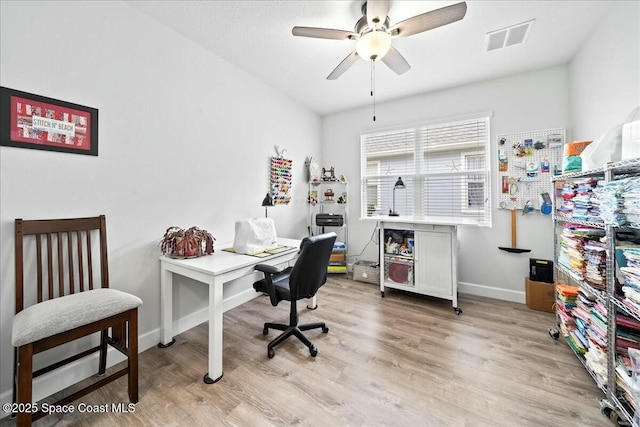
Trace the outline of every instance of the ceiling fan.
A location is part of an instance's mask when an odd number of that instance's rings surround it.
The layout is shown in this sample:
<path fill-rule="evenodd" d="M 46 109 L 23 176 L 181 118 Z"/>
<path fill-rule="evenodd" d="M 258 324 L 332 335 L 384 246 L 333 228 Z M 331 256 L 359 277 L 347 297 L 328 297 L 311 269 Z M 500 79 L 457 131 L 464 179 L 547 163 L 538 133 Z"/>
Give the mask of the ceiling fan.
<path fill-rule="evenodd" d="M 328 76 L 327 80 L 336 80 L 360 58 L 371 61 L 381 60 L 398 75 L 403 74 L 411 68 L 405 59 L 391 44 L 391 37 L 404 37 L 423 32 L 464 19 L 467 8 L 466 2 L 462 2 L 414 16 L 391 26 L 388 15 L 390 0 L 366 0 L 361 7 L 363 15 L 356 23 L 354 31 L 322 28 L 296 26 L 291 30 L 294 36 L 328 39 L 345 40 L 356 40 L 356 50 L 348 55 Z"/>

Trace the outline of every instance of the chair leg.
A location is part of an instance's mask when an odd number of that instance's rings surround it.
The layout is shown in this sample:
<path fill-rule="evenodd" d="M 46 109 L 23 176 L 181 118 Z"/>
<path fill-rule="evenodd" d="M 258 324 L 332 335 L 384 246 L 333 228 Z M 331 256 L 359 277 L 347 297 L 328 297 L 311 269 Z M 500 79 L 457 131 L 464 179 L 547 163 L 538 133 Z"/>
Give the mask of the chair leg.
<path fill-rule="evenodd" d="M 303 343 L 304 343 L 311 351 L 314 347 L 312 343 L 302 332 L 298 327 L 293 330 L 293 334 Z"/>
<path fill-rule="evenodd" d="M 287 330 L 290 327 L 287 325 L 276 323 L 265 323 L 264 326 L 264 330 L 273 329 L 283 331 Z"/>
<path fill-rule="evenodd" d="M 17 403 L 21 406 L 29 406 L 32 402 L 33 356 L 33 347 L 30 343 L 19 347 L 17 352 L 18 356 L 17 360 L 18 368 Z M 30 411 L 19 411 L 17 414 L 17 419 L 16 424 L 18 427 L 31 426 L 32 420 L 32 416 Z"/>
<path fill-rule="evenodd" d="M 129 369 L 128 376 L 128 388 L 129 398 L 131 403 L 137 403 L 139 399 L 138 380 L 138 311 L 137 308 L 132 311 L 128 322 L 128 365 Z"/>
<path fill-rule="evenodd" d="M 101 330 L 101 340 L 99 360 L 99 364 L 98 375 L 104 375 L 106 371 L 107 355 L 107 349 L 108 329 Z"/>
<path fill-rule="evenodd" d="M 269 355 L 273 354 L 274 350 L 272 349 L 287 339 L 296 332 L 296 328 L 294 327 L 289 327 L 280 335 L 273 340 L 268 344 L 268 353 Z"/>
<path fill-rule="evenodd" d="M 12 403 L 17 403 L 17 396 L 18 366 L 18 348 L 14 346 L 13 372 L 12 385 Z M 11 418 L 15 418 L 17 414 L 15 411 L 12 411 Z"/>
<path fill-rule="evenodd" d="M 313 329 L 322 328 L 323 330 L 327 329 L 326 324 L 323 322 L 318 322 L 314 323 L 304 324 L 298 326 L 298 327 L 301 331 L 305 331 Z"/>

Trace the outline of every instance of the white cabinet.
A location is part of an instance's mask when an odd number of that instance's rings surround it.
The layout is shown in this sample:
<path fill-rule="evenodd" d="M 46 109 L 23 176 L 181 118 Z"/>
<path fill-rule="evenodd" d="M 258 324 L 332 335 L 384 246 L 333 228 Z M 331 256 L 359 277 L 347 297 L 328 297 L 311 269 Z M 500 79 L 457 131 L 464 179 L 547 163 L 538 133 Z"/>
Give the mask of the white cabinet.
<path fill-rule="evenodd" d="M 452 238 L 453 234 L 449 232 L 425 231 L 415 231 L 415 259 L 414 257 L 416 287 L 420 292 L 437 297 L 449 299 L 453 300 L 453 281 Z"/>
<path fill-rule="evenodd" d="M 381 262 L 380 275 L 380 288 L 381 296 L 385 297 L 385 288 L 393 288 L 436 297 L 451 300 L 454 309 L 458 314 L 462 313 L 457 304 L 457 230 L 455 225 L 440 225 L 392 221 L 380 221 L 380 258 Z"/>

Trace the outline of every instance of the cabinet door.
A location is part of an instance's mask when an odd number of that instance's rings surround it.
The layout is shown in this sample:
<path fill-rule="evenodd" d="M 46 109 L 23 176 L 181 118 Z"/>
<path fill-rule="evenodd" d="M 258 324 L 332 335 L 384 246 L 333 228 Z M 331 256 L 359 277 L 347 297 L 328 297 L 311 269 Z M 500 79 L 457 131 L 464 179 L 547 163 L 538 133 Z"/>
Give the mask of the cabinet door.
<path fill-rule="evenodd" d="M 415 286 L 417 291 L 424 294 L 451 299 L 453 294 L 452 277 L 452 252 L 451 233 L 424 231 L 416 231 L 414 240 L 415 248 L 414 259 L 415 257 Z"/>

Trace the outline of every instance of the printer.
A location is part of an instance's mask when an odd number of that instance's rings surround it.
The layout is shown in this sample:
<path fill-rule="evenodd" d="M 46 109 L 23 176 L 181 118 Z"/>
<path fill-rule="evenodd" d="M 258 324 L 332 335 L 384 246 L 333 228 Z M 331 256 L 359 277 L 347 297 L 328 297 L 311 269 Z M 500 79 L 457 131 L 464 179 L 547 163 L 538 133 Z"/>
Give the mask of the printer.
<path fill-rule="evenodd" d="M 316 225 L 324 227 L 327 226 L 342 226 L 344 223 L 344 218 L 342 214 L 322 213 L 318 213 L 316 216 Z"/>

